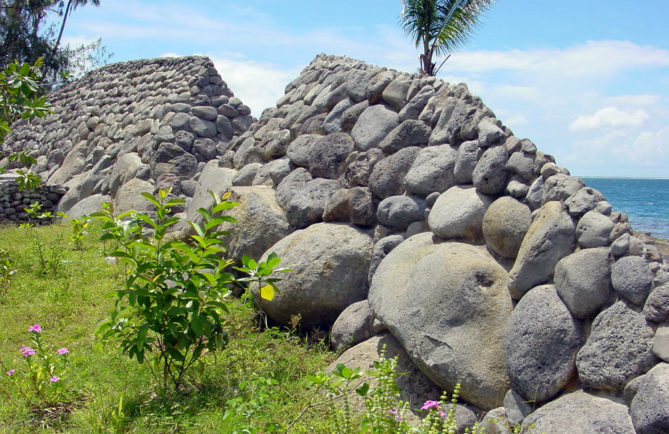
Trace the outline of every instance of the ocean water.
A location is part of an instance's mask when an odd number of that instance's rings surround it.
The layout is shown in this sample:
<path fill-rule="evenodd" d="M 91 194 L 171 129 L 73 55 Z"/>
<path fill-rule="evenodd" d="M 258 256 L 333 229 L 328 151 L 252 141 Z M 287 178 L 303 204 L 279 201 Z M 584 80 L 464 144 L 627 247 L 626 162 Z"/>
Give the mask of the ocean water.
<path fill-rule="evenodd" d="M 669 239 L 669 179 L 623 178 L 594 178 L 582 177 L 587 185 L 600 191 L 612 205 L 614 210 L 624 212 L 628 214 L 633 230 L 643 232 L 650 232 L 654 237 Z"/>

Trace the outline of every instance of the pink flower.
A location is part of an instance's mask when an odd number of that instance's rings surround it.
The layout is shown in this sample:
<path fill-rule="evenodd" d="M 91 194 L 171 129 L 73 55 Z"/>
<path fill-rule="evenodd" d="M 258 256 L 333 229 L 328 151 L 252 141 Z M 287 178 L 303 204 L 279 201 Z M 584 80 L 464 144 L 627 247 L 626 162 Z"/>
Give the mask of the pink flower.
<path fill-rule="evenodd" d="M 424 404 L 421 408 L 421 410 L 425 410 L 424 411 L 432 409 L 439 409 L 440 402 L 439 401 L 429 400 L 424 403 Z"/>
<path fill-rule="evenodd" d="M 389 415 L 394 416 L 394 420 L 398 422 L 401 422 L 402 420 L 402 416 L 399 412 L 397 408 L 392 408 L 388 411 Z"/>
<path fill-rule="evenodd" d="M 65 355 L 69 353 L 69 350 L 66 348 L 61 348 L 57 350 L 57 354 L 61 355 Z"/>
<path fill-rule="evenodd" d="M 50 378 L 50 382 L 53 383 L 58 382 L 60 380 L 58 376 L 55 375 Z"/>
<path fill-rule="evenodd" d="M 24 346 L 22 346 L 20 350 L 20 353 L 21 351 L 23 357 L 27 357 L 26 358 L 36 354 L 35 350 L 32 349 L 32 348 Z"/>
<path fill-rule="evenodd" d="M 40 325 L 37 323 L 29 327 L 28 331 L 30 332 L 41 333 L 42 329 Z"/>
<path fill-rule="evenodd" d="M 12 376 L 16 371 L 15 369 L 12 369 L 8 371 L 7 372 L 6 374 L 9 376 Z"/>

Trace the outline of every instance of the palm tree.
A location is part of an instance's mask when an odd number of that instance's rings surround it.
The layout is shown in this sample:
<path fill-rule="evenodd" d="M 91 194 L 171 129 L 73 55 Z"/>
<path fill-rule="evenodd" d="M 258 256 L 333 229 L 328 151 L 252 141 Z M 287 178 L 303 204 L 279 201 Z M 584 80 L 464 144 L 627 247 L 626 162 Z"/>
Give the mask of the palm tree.
<path fill-rule="evenodd" d="M 436 74 L 448 57 L 441 64 L 438 69 L 433 61 L 434 56 L 448 53 L 453 51 L 464 43 L 478 23 L 481 13 L 490 7 L 495 0 L 402 0 L 403 7 L 401 17 L 401 23 L 404 29 L 415 41 L 416 47 L 422 47 L 423 52 L 420 56 L 420 73 L 432 76 Z"/>
<path fill-rule="evenodd" d="M 64 30 L 67 19 L 70 11 L 75 9 L 79 6 L 84 6 L 88 4 L 89 0 L 68 0 L 63 11 L 62 9 L 63 18 L 58 36 L 53 49 L 53 52 L 56 53 L 58 49 Z M 96 6 L 99 6 L 101 0 L 90 0 L 91 3 Z M 61 8 L 65 2 L 60 1 Z"/>

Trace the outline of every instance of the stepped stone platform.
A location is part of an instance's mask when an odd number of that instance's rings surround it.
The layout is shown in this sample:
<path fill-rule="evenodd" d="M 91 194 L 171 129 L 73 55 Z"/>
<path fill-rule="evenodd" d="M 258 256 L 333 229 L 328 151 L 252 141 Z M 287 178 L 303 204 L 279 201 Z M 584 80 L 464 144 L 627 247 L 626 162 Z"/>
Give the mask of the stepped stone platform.
<path fill-rule="evenodd" d="M 272 301 L 260 300 L 261 308 L 277 323 L 288 324 L 298 316 L 305 327 L 331 328 L 333 346 L 347 350 L 340 359 L 365 367 L 378 357 L 380 341 L 388 342 L 408 376 L 402 379 L 402 393 L 416 402 L 435 398 L 435 389 L 451 390 L 459 381 L 466 414 L 490 422 L 489 431 L 510 432 L 505 423 L 522 424 L 522 432 L 580 432 L 653 433 L 669 431 L 669 269 L 656 245 L 634 234 L 625 214 L 614 210 L 603 195 L 561 167 L 529 139 L 517 137 L 467 86 L 391 70 L 345 57 L 318 55 L 287 88 L 284 95 L 256 121 L 224 85 L 206 58 L 161 59 L 112 65 L 54 93 L 52 101 L 61 105 L 54 116 L 34 125 L 20 125 L 5 146 L 32 151 L 47 182 L 71 187 L 58 206 L 64 210 L 90 209 L 104 198 L 113 200 L 118 210 L 142 206 L 134 200 L 140 192 L 168 186 L 188 201 L 181 214 L 195 220 L 197 208 L 212 203 L 207 191 L 228 192 L 243 205 L 230 212 L 238 221 L 227 240 L 233 260 L 248 251 L 261 260 L 274 251 L 293 272 L 281 276 L 280 293 Z"/>

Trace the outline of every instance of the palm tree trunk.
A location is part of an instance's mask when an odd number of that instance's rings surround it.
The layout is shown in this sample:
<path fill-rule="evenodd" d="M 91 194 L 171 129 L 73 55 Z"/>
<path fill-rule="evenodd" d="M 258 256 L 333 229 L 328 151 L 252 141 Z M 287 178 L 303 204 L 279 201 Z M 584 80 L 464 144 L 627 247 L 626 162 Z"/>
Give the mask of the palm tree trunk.
<path fill-rule="evenodd" d="M 63 34 L 68 15 L 72 5 L 72 0 L 68 0 L 65 10 L 62 22 L 58 36 L 54 46 L 53 50 L 54 58 L 56 54 Z"/>

